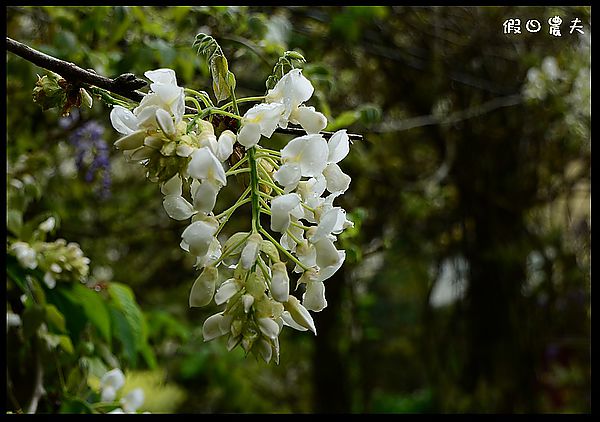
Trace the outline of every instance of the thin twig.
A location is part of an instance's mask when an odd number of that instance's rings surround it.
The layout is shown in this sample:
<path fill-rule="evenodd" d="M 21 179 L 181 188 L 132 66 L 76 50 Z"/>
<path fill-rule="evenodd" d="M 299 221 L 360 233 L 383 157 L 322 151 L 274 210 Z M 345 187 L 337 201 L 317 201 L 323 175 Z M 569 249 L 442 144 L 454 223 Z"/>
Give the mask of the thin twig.
<path fill-rule="evenodd" d="M 114 79 L 111 79 L 80 67 L 71 62 L 67 62 L 41 52 L 19 42 L 7 37 L 7 50 L 38 66 L 54 72 L 73 83 L 78 84 L 84 83 L 96 86 L 117 94 L 137 102 L 140 102 L 145 95 L 144 93 L 136 90 L 148 84 L 147 82 L 129 73 L 124 74 Z M 305 131 L 299 127 L 288 126 L 286 129 L 279 128 L 275 129 L 277 133 L 288 134 L 299 136 L 306 135 Z M 358 134 L 348 134 L 350 141 L 363 141 L 363 136 Z M 334 133 L 323 131 L 319 133 L 326 139 L 329 139 Z M 195 114 L 199 111 L 194 108 L 186 106 L 186 113 L 191 113 Z"/>
<path fill-rule="evenodd" d="M 73 63 L 64 61 L 51 56 L 36 50 L 26 45 L 7 37 L 7 50 L 29 61 L 38 66 L 54 72 L 73 83 L 85 83 L 99 87 L 138 102 L 144 97 L 143 93 L 135 90 L 148 84 L 145 80 L 138 78 L 131 74 L 124 74 L 114 79 L 111 79 L 80 67 Z"/>

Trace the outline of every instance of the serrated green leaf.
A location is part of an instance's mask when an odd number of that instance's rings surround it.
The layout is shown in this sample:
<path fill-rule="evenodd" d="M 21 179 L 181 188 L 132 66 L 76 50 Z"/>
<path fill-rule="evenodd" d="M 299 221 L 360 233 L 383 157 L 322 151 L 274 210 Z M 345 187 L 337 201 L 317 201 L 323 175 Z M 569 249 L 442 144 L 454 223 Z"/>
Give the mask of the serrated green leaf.
<path fill-rule="evenodd" d="M 81 284 L 75 284 L 71 292 L 78 303 L 80 303 L 87 318 L 97 329 L 100 334 L 107 342 L 111 342 L 111 337 L 110 316 L 105 302 L 100 293 L 88 288 Z"/>
<path fill-rule="evenodd" d="M 46 319 L 50 325 L 61 333 L 66 333 L 66 324 L 64 315 L 59 311 L 55 305 L 51 304 L 47 304 L 45 307 Z"/>

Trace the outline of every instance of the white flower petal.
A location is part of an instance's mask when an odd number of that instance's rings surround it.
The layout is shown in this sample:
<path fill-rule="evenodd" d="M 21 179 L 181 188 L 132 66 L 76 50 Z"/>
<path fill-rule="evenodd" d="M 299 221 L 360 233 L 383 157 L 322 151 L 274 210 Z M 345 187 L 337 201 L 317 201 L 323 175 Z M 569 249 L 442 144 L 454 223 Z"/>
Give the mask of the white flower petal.
<path fill-rule="evenodd" d="M 140 147 L 144 144 L 144 140 L 146 136 L 145 130 L 138 130 L 140 131 L 131 132 L 127 135 L 117 140 L 114 144 L 116 148 L 123 150 L 131 150 L 136 149 Z"/>
<path fill-rule="evenodd" d="M 177 175 L 176 175 L 170 179 L 161 186 L 161 192 L 165 195 L 175 195 L 182 196 L 182 179 Z"/>
<path fill-rule="evenodd" d="M 248 149 L 254 146 L 259 142 L 261 134 L 260 125 L 256 123 L 247 122 L 243 124 L 238 134 L 238 142 L 242 145 Z"/>
<path fill-rule="evenodd" d="M 289 278 L 285 264 L 280 262 L 273 264 L 272 269 L 273 272 L 271 284 L 271 294 L 274 299 L 280 302 L 286 302 L 289 297 Z"/>
<path fill-rule="evenodd" d="M 315 281 L 324 281 L 330 278 L 333 274 L 339 270 L 343 264 L 346 256 L 345 251 L 342 250 L 338 252 L 339 254 L 339 259 L 337 264 L 329 267 L 321 268 L 318 273 Z"/>
<path fill-rule="evenodd" d="M 329 163 L 323 172 L 325 178 L 327 183 L 327 190 L 330 192 L 345 192 L 348 188 L 351 181 L 351 178 L 341 170 L 337 163 Z"/>
<path fill-rule="evenodd" d="M 329 152 L 327 161 L 330 163 L 337 163 L 347 156 L 349 152 L 349 138 L 346 129 L 342 129 L 337 131 L 333 134 L 329 140 L 328 145 L 328 150 Z"/>
<path fill-rule="evenodd" d="M 182 234 L 182 238 L 188 246 L 190 253 L 197 256 L 205 256 L 216 232 L 217 228 L 216 226 L 205 221 L 196 221 L 189 225 Z"/>
<path fill-rule="evenodd" d="M 315 243 L 322 239 L 326 236 L 332 233 L 338 221 L 340 215 L 344 211 L 339 207 L 333 207 L 321 215 L 320 221 L 315 232 L 313 236 L 309 238 L 310 242 Z"/>
<path fill-rule="evenodd" d="M 56 285 L 56 281 L 55 279 L 50 272 L 46 272 L 44 275 L 43 280 L 47 287 L 51 289 L 53 289 Z"/>
<path fill-rule="evenodd" d="M 295 296 L 290 295 L 288 301 L 284 303 L 285 310 L 287 310 L 294 321 L 298 324 L 302 326 L 311 330 L 316 336 L 316 330 L 313 318 L 305 307 L 301 304 Z"/>
<path fill-rule="evenodd" d="M 283 324 L 292 328 L 299 331 L 306 331 L 309 329 L 301 325 L 295 322 L 291 315 L 288 311 L 283 311 L 281 317 Z"/>
<path fill-rule="evenodd" d="M 284 106 L 279 103 L 262 103 L 254 106 L 247 111 L 244 115 L 243 126 L 250 123 L 253 124 L 258 124 L 260 127 L 260 135 L 270 138 L 278 125 L 281 115 L 284 110 Z"/>
<path fill-rule="evenodd" d="M 195 281 L 191 289 L 189 297 L 189 307 L 200 307 L 208 305 L 212 300 L 215 290 L 215 285 L 218 275 L 218 270 L 214 267 L 210 266 L 205 268 Z"/>
<path fill-rule="evenodd" d="M 312 85 L 308 79 L 302 75 L 301 69 L 292 69 L 277 82 L 273 89 L 269 90 L 265 99 L 266 103 L 282 103 L 285 107 L 282 116 L 284 121 L 288 119 L 293 110 L 306 101 L 312 96 L 314 89 Z"/>
<path fill-rule="evenodd" d="M 244 309 L 244 312 L 247 314 L 252 306 L 255 300 L 253 296 L 249 294 L 246 294 L 242 295 L 242 301 Z"/>
<path fill-rule="evenodd" d="M 163 109 L 157 109 L 155 113 L 157 123 L 160 128 L 167 136 L 171 136 L 175 134 L 176 130 L 171 116 L 168 112 Z"/>
<path fill-rule="evenodd" d="M 311 282 L 307 283 L 306 290 L 303 296 L 303 304 L 305 308 L 312 311 L 319 312 L 327 306 L 327 302 L 325 296 L 325 287 L 323 282 Z"/>
<path fill-rule="evenodd" d="M 271 230 L 279 232 L 285 232 L 290 223 L 290 211 L 300 203 L 300 195 L 293 193 L 288 194 L 275 197 L 271 202 Z"/>
<path fill-rule="evenodd" d="M 336 265 L 340 259 L 339 252 L 335 247 L 334 243 L 328 238 L 326 237 L 315 243 L 316 257 L 316 264 L 319 268 L 323 268 Z"/>
<path fill-rule="evenodd" d="M 298 245 L 297 244 L 296 253 L 299 261 L 305 266 L 310 268 L 316 266 L 316 259 L 317 253 L 314 245 L 305 240 L 305 241 Z"/>
<path fill-rule="evenodd" d="M 226 179 L 225 172 L 222 165 L 210 150 L 208 147 L 203 147 L 193 152 L 192 159 L 188 165 L 188 173 L 194 178 L 202 180 L 217 181 L 224 187 L 226 184 Z"/>
<path fill-rule="evenodd" d="M 220 313 L 211 316 L 204 322 L 203 327 L 203 337 L 205 342 L 226 334 L 228 333 L 228 330 L 224 331 L 223 327 L 227 325 L 227 323 L 231 321 L 231 317 L 226 317 Z"/>
<path fill-rule="evenodd" d="M 256 262 L 260 250 L 260 246 L 262 241 L 260 234 L 255 233 L 250 236 L 247 241 L 241 253 L 240 261 L 242 268 L 246 269 L 250 269 Z"/>
<path fill-rule="evenodd" d="M 103 402 L 111 402 L 115 400 L 117 392 L 115 388 L 109 385 L 101 389 L 101 396 L 100 401 Z"/>
<path fill-rule="evenodd" d="M 186 199 L 181 196 L 177 195 L 165 195 L 163 202 L 163 206 L 168 215 L 172 218 L 176 220 L 185 220 L 191 217 L 195 213 L 194 209 L 190 203 Z"/>
<path fill-rule="evenodd" d="M 267 364 L 271 361 L 273 353 L 271 345 L 268 341 L 263 338 L 262 338 L 257 342 L 256 342 L 254 346 L 258 351 L 259 354 L 263 359 Z"/>
<path fill-rule="evenodd" d="M 116 131 L 122 134 L 127 135 L 134 132 L 138 129 L 138 120 L 136 116 L 129 110 L 119 105 L 115 105 L 111 111 L 110 116 L 111 123 Z"/>
<path fill-rule="evenodd" d="M 230 157 L 233 152 L 233 146 L 236 141 L 236 135 L 229 130 L 226 130 L 219 135 L 218 144 L 216 155 L 220 162 L 224 162 Z"/>
<path fill-rule="evenodd" d="M 100 388 L 102 389 L 108 386 L 112 386 L 115 390 L 119 390 L 125 383 L 125 377 L 123 373 L 118 367 L 107 372 L 101 377 L 100 382 Z"/>
<path fill-rule="evenodd" d="M 217 305 L 220 305 L 226 302 L 239 291 L 241 287 L 237 281 L 237 280 L 232 278 L 225 281 L 219 288 L 216 293 L 214 298 Z"/>
<path fill-rule="evenodd" d="M 301 178 L 301 169 L 299 164 L 295 163 L 284 163 L 273 175 L 274 180 L 282 186 L 292 189 L 297 185 Z"/>
<path fill-rule="evenodd" d="M 170 109 L 172 104 L 176 102 L 183 93 L 183 88 L 179 87 L 175 85 L 162 84 L 155 83 L 150 86 L 152 91 L 157 94 L 161 102 Z"/>
<path fill-rule="evenodd" d="M 308 134 L 317 134 L 327 126 L 327 118 L 322 113 L 315 111 L 314 107 L 301 106 L 290 113 L 290 122 L 293 123 L 300 124 Z"/>
<path fill-rule="evenodd" d="M 153 104 L 146 106 L 142 108 L 142 104 L 144 100 L 148 98 L 153 99 L 151 98 L 157 99 L 156 94 L 147 94 L 142 100 L 142 102 L 134 111 L 135 114 L 137 111 L 138 126 L 139 128 L 150 129 L 155 129 L 159 126 L 156 120 L 156 111 L 160 108 L 159 105 Z"/>
<path fill-rule="evenodd" d="M 199 183 L 193 195 L 193 208 L 198 211 L 206 214 L 211 213 L 215 205 L 217 196 L 221 188 L 218 184 L 212 183 L 209 181 L 204 181 L 206 182 Z"/>
<path fill-rule="evenodd" d="M 188 157 L 192 155 L 195 151 L 198 148 L 195 148 L 189 145 L 183 144 L 181 144 L 177 146 L 176 150 L 176 154 L 181 157 Z"/>
<path fill-rule="evenodd" d="M 279 325 L 273 319 L 269 318 L 258 318 L 257 323 L 260 330 L 264 335 L 271 339 L 274 339 L 278 337 L 280 329 Z"/>
<path fill-rule="evenodd" d="M 165 68 L 161 68 L 156 70 L 146 71 L 144 74 L 147 78 L 151 80 L 152 82 L 157 83 L 172 85 L 177 85 L 176 76 L 175 71 L 171 69 Z"/>
<path fill-rule="evenodd" d="M 299 163 L 301 167 L 301 172 L 302 176 L 311 177 L 321 174 L 327 164 L 327 160 L 328 152 L 327 143 L 321 135 L 317 134 L 311 134 L 292 139 L 281 151 L 283 161 Z"/>
<path fill-rule="evenodd" d="M 138 408 L 142 406 L 144 402 L 144 391 L 140 388 L 136 388 L 128 393 L 127 395 L 120 400 L 123 410 L 130 413 L 136 412 Z"/>

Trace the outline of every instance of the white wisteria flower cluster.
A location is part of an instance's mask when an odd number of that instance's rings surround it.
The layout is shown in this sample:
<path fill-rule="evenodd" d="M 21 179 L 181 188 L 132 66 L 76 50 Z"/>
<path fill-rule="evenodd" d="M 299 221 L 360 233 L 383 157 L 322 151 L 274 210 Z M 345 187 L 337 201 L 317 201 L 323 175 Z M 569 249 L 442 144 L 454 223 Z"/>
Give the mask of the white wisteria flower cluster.
<path fill-rule="evenodd" d="M 335 247 L 337 236 L 353 224 L 347 219 L 345 210 L 333 202 L 349 188 L 350 178 L 338 165 L 349 152 L 349 138 L 345 130 L 336 131 L 328 141 L 319 132 L 327 126 L 326 116 L 306 104 L 315 90 L 299 68 L 290 70 L 262 97 L 235 100 L 217 109 L 205 94 L 178 87 L 174 71 L 165 68 L 145 73 L 152 82 L 149 93 L 133 111 L 117 105 L 111 112 L 111 121 L 115 129 L 124 136 L 115 142 L 116 147 L 123 150 L 127 160 L 142 162 L 148 169 L 148 178 L 160 183 L 165 212 L 175 220 L 191 220 L 182 233 L 181 248 L 195 257 L 199 274 L 191 289 L 188 303 L 192 307 L 207 306 L 213 302 L 224 309 L 206 319 L 202 329 L 205 342 L 224 335 L 229 351 L 239 345 L 267 362 L 279 360 L 279 335 L 284 326 L 317 333 L 310 311 L 318 312 L 326 308 L 325 283 L 343 264 L 346 252 Z M 223 211 L 214 211 L 219 192 L 231 181 L 231 176 L 242 174 L 250 182 L 235 203 Z M 307 133 L 289 141 L 280 151 L 267 148 L 260 144 L 261 139 L 270 138 L 277 128 L 286 128 L 289 123 L 299 124 Z M 245 204 L 251 211 L 252 221 L 248 231 L 235 233 L 224 240 L 223 229 L 234 213 Z M 224 130 L 216 135 L 214 121 L 220 115 L 240 122 L 231 130 Z M 261 101 L 240 115 L 236 104 L 256 100 Z M 196 106 L 195 113 L 186 114 L 185 101 L 191 101 Z M 242 152 L 234 159 L 234 149 Z M 290 282 L 296 294 L 290 293 Z"/>
<path fill-rule="evenodd" d="M 105 373 L 100 380 L 100 398 L 101 402 L 114 402 L 116 399 L 119 391 L 125 384 L 125 376 L 119 367 Z M 120 398 L 118 402 L 120 406 L 107 413 L 114 414 L 125 414 L 138 413 L 137 410 L 144 404 L 144 392 L 142 388 L 136 388 Z"/>

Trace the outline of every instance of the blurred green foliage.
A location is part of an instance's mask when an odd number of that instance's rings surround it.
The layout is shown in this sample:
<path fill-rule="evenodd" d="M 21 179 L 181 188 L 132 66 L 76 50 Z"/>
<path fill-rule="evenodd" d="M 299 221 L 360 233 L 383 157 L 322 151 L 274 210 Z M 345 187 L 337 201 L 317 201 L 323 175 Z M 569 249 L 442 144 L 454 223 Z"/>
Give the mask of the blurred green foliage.
<path fill-rule="evenodd" d="M 343 127 L 366 138 L 353 144 L 343 169 L 354 178 L 342 204 L 357 226 L 341 238 L 349 256 L 342 270 L 327 282 L 329 307 L 316 316 L 317 338 L 285 330 L 281 338 L 281 364 L 268 366 L 236 351 L 229 353 L 220 341 L 202 342 L 201 324 L 215 309 L 187 309 L 188 292 L 195 277 L 192 260 L 177 247 L 184 226 L 165 215 L 156 186 L 145 180 L 143 168 L 128 163 L 110 148 L 110 197 L 98 197 L 99 178 L 86 181 L 86 172 L 98 153 L 90 150 L 78 168 L 73 134 L 91 120 L 107 128 L 101 138 L 110 146 L 118 137 L 109 124 L 109 109 L 96 100 L 61 126 L 60 110 L 43 111 L 31 100 L 35 82 L 45 71 L 7 52 L 7 223 L 9 239 L 28 239 L 40 222 L 52 214 L 59 224 L 49 238 L 78 242 L 91 263 L 88 283 L 101 291 L 74 284 L 50 290 L 41 282 L 43 274 L 24 270 L 8 255 L 7 307 L 22 317 L 22 333 L 14 327 L 7 330 L 8 411 L 24 410 L 34 388 L 34 346 L 26 340 L 47 320 L 49 341 L 59 346 L 43 358 L 45 391 L 38 412 L 89 412 L 81 396 L 81 376 L 91 372 L 97 377 L 117 364 L 130 371 L 126 388 L 144 385 L 147 409 L 156 412 L 411 412 L 589 412 L 591 408 L 590 317 L 590 7 L 579 7 L 283 7 L 184 6 L 172 7 L 13 7 L 7 7 L 7 35 L 44 52 L 110 77 L 164 67 L 174 68 L 180 86 L 209 91 L 212 81 L 207 61 L 191 46 L 198 31 L 217 39 L 235 76 L 237 96 L 264 95 L 266 78 L 283 52 L 294 49 L 305 57 L 304 72 L 316 88 L 312 103 L 329 117 L 328 131 Z M 562 38 L 543 33 L 502 34 L 502 22 L 511 17 L 546 19 L 557 14 L 563 17 Z M 20 296 L 28 274 L 38 303 L 22 303 Z M 586 35 L 567 33 L 570 20 L 581 18 Z M 230 230 L 244 230 L 250 223 L 239 216 Z M 223 191 L 218 200 L 227 203 L 238 193 Z M 272 142 L 278 147 L 290 138 L 282 134 Z"/>

